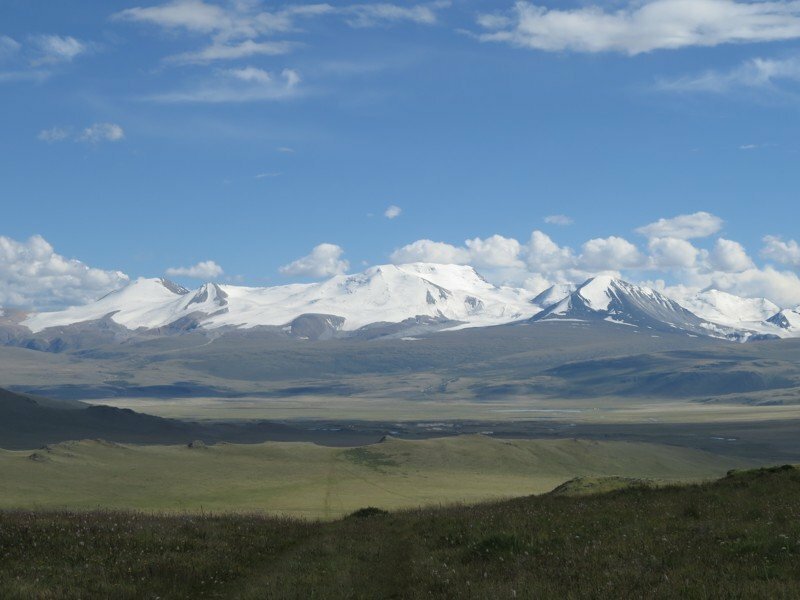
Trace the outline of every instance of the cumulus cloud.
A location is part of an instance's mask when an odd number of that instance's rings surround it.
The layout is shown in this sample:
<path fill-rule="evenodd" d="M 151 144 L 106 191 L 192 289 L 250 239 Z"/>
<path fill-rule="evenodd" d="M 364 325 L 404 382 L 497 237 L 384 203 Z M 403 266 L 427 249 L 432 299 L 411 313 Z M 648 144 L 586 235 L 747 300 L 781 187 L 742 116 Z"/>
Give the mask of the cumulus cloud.
<path fill-rule="evenodd" d="M 666 238 L 691 239 L 707 237 L 716 233 L 722 228 L 724 222 L 721 218 L 707 212 L 702 211 L 692 214 L 682 215 L 672 218 L 662 218 L 655 222 L 636 229 L 636 232 L 649 238 Z"/>
<path fill-rule="evenodd" d="M 550 224 L 562 226 L 566 226 L 570 225 L 574 222 L 572 218 L 568 216 L 560 214 L 550 215 L 544 218 L 545 223 Z"/>
<path fill-rule="evenodd" d="M 224 269 L 211 259 L 206 261 L 202 261 L 190 267 L 173 267 L 166 269 L 165 275 L 172 277 L 186 277 L 194 279 L 202 279 L 204 280 L 216 278 L 224 274 Z"/>
<path fill-rule="evenodd" d="M 663 269 L 680 269 L 691 268 L 695 266 L 701 251 L 688 241 L 680 238 L 666 237 L 668 238 L 652 238 L 647 245 L 650 253 L 650 260 L 653 267 Z"/>
<path fill-rule="evenodd" d="M 717 289 L 749 297 L 764 297 L 783 306 L 793 306 L 800 297 L 797 275 L 791 272 L 758 267 L 739 242 L 720 237 L 701 248 L 688 240 L 710 236 L 722 226 L 722 219 L 708 213 L 696 213 L 657 221 L 639 229 L 648 238 L 646 247 L 642 248 L 621 236 L 591 239 L 582 244 L 578 252 L 567 246 L 562 246 L 542 231 L 534 230 L 526 243 L 499 235 L 468 240 L 461 245 L 422 239 L 397 249 L 390 255 L 393 263 L 428 262 L 473 265 L 493 283 L 520 285 L 529 290 L 541 291 L 551 284 L 579 283 L 601 272 L 638 281 L 642 273 L 649 273 L 654 280 L 644 285 L 657 285 L 666 290 L 679 300 L 706 289 Z M 800 264 L 800 245 L 768 236 L 762 254 L 784 264 Z M 672 281 L 670 287 L 657 277 L 661 274 Z"/>
<path fill-rule="evenodd" d="M 555 272 L 573 268 L 576 261 L 573 251 L 567 247 L 561 247 L 546 234 L 537 230 L 532 232 L 525 254 L 528 267 L 534 272 L 545 273 Z"/>
<path fill-rule="evenodd" d="M 720 271 L 732 273 L 742 272 L 755 267 L 753 262 L 742 245 L 736 241 L 720 238 L 716 242 L 714 247 L 709 257 L 713 268 Z"/>
<path fill-rule="evenodd" d="M 781 0 L 748 2 L 731 0 L 630 0 L 627 5 L 617 9 L 594 5 L 563 9 L 550 8 L 525 1 L 517 1 L 509 13 L 480 15 L 477 23 L 487 31 L 477 37 L 482 41 L 507 43 L 516 46 L 544 51 L 597 53 L 602 52 L 616 52 L 633 55 L 660 50 L 788 40 L 800 39 L 800 3 L 793 0 Z"/>
<path fill-rule="evenodd" d="M 112 271 L 93 268 L 78 260 L 66 258 L 56 253 L 54 249 L 43 237 L 36 235 L 25 241 L 19 241 L 0 235 L 0 306 L 39 309 L 54 309 L 89 302 L 128 283 L 129 277 L 120 271 Z"/>
<path fill-rule="evenodd" d="M 476 238 L 466 241 L 465 244 L 470 257 L 470 263 L 478 267 L 501 268 L 520 268 L 525 265 L 520 258 L 522 246 L 516 239 L 508 238 L 498 235 L 494 235 L 486 239 Z"/>
<path fill-rule="evenodd" d="M 285 275 L 308 277 L 327 277 L 346 273 L 349 268 L 349 261 L 342 259 L 344 251 L 340 246 L 328 243 L 322 243 L 315 247 L 310 254 L 281 267 L 280 272 Z"/>
<path fill-rule="evenodd" d="M 656 84 L 656 89 L 669 92 L 690 92 L 723 93 L 736 89 L 757 88 L 770 88 L 784 82 L 795 82 L 800 81 L 800 56 L 781 59 L 772 59 L 756 58 L 748 60 L 734 68 L 726 71 L 712 70 L 672 79 L 660 79 Z M 739 149 L 754 149 L 759 145 L 742 145 Z"/>
<path fill-rule="evenodd" d="M 800 278 L 796 273 L 789 271 L 780 271 L 772 267 L 768 266 L 762 269 L 754 268 L 735 273 L 712 273 L 707 288 L 717 289 L 741 296 L 748 297 L 764 297 L 783 307 L 793 307 L 800 304 Z"/>
<path fill-rule="evenodd" d="M 393 219 L 397 217 L 402 213 L 402 209 L 395 205 L 390 205 L 384 212 L 384 216 L 389 219 Z"/>
<path fill-rule="evenodd" d="M 766 259 L 782 264 L 800 267 L 800 244 L 793 239 L 785 241 L 779 236 L 772 236 L 771 235 L 763 237 L 764 246 L 761 251 L 761 256 Z"/>
<path fill-rule="evenodd" d="M 445 264 L 467 264 L 492 269 L 523 268 L 525 263 L 521 260 L 522 246 L 516 239 L 496 235 L 483 239 L 478 237 L 465 241 L 464 246 L 456 246 L 449 244 L 425 239 L 416 241 L 394 251 L 391 255 L 392 262 L 398 264 L 414 262 L 429 262 Z"/>
<path fill-rule="evenodd" d="M 428 262 L 444 264 L 467 264 L 470 259 L 469 251 L 465 248 L 460 248 L 447 243 L 437 242 L 427 239 L 421 239 L 395 250 L 390 257 L 393 263 L 399 264 L 417 262 Z"/>
<path fill-rule="evenodd" d="M 637 247 L 623 238 L 615 236 L 605 238 L 592 239 L 583 244 L 580 259 L 580 264 L 584 269 L 597 271 L 618 270 L 643 266 L 643 257 Z"/>

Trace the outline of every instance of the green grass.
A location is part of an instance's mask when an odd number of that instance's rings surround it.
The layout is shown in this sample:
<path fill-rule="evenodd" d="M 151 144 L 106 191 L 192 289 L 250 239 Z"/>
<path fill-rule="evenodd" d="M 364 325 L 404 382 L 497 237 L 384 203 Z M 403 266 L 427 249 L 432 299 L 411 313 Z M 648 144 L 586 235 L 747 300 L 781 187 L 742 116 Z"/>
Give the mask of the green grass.
<path fill-rule="evenodd" d="M 119 445 L 97 441 L 69 442 L 34 451 L 0 451 L 0 509 L 26 508 L 49 509 L 125 509 L 159 511 L 263 512 L 298 517 L 333 519 L 367 505 L 387 509 L 484 501 L 547 492 L 574 477 L 618 476 L 675 481 L 694 480 L 720 476 L 730 469 L 754 464 L 686 448 L 641 443 L 558 440 L 503 441 L 482 436 L 463 436 L 415 441 L 391 439 L 376 445 L 347 449 L 324 447 L 307 443 L 223 444 L 208 447 Z"/>
<path fill-rule="evenodd" d="M 472 506 L 385 513 L 373 509 L 336 522 L 311 522 L 252 516 L 161 516 L 115 512 L 66 513 L 0 512 L 0 597 L 5 599 L 96 598 L 320 598 L 800 598 L 800 471 L 787 467 L 735 474 L 713 483 L 655 488 L 635 486 L 603 494 L 583 496 L 546 495 Z"/>

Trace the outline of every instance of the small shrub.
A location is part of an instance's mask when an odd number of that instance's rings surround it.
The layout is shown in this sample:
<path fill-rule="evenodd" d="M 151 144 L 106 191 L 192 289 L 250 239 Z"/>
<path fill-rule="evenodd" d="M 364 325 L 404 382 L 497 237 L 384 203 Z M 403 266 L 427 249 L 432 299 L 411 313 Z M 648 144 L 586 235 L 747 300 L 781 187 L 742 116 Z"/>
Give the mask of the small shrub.
<path fill-rule="evenodd" d="M 357 510 L 349 515 L 349 518 L 366 518 L 384 516 L 388 515 L 390 513 L 388 511 L 375 507 L 366 507 Z"/>

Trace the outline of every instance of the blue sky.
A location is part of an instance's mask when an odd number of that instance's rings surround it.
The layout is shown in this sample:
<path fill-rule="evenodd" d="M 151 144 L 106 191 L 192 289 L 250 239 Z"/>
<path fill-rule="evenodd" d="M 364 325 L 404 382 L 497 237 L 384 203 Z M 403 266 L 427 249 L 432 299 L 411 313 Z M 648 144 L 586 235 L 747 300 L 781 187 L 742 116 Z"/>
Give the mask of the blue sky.
<path fill-rule="evenodd" d="M 0 7 L 0 194 L 6 254 L 0 257 L 0 278 L 18 287 L 0 303 L 45 305 L 76 301 L 82 294 L 40 281 L 62 277 L 52 257 L 78 260 L 95 274 L 62 285 L 87 288 L 89 295 L 119 282 L 113 271 L 132 277 L 171 274 L 188 285 L 207 278 L 267 286 L 360 269 L 365 265 L 408 259 L 469 261 L 499 281 L 538 286 L 607 269 L 654 285 L 722 288 L 744 295 L 765 295 L 785 304 L 800 304 L 798 233 L 798 83 L 800 79 L 800 6 L 792 2 L 734 2 L 730 0 L 659 0 L 633 3 L 481 2 L 278 4 L 253 1 L 5 0 Z M 635 230 L 652 222 L 700 212 L 718 219 L 700 236 L 642 234 Z M 539 230 L 558 247 L 543 257 L 529 240 Z M 393 219 L 384 215 L 390 205 L 401 209 Z M 28 241 L 37 234 L 52 250 Z M 684 254 L 663 259 L 665 247 Z M 570 224 L 546 223 L 555 214 Z M 36 283 L 24 279 L 22 272 L 35 273 Z"/>

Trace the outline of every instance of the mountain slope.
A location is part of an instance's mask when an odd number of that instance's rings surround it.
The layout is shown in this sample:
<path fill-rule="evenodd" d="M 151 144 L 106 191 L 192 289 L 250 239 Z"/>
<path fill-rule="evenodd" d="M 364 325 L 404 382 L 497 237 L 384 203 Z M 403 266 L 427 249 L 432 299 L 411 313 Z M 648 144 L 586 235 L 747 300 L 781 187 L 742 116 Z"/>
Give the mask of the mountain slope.
<path fill-rule="evenodd" d="M 183 288 L 165 279 L 152 279 L 140 278 L 121 289 L 110 293 L 95 302 L 86 305 L 73 307 L 60 311 L 34 314 L 20 323 L 35 333 L 47 328 L 71 325 L 77 323 L 100 320 L 109 317 L 112 321 L 129 329 L 158 327 L 180 317 L 181 300 L 190 293 Z"/>
<path fill-rule="evenodd" d="M 599 276 L 588 280 L 567 297 L 534 316 L 530 321 L 575 320 L 591 321 L 600 320 L 654 331 L 669 332 L 681 331 L 689 334 L 736 339 L 747 335 L 731 328 L 717 325 L 699 317 L 676 302 L 649 288 L 639 286 L 608 276 Z"/>
<path fill-rule="evenodd" d="M 780 311 L 768 319 L 767 322 L 789 333 L 800 334 L 800 307 L 793 309 L 788 309 Z"/>
<path fill-rule="evenodd" d="M 780 307 L 765 298 L 744 298 L 722 291 L 711 289 L 702 292 L 690 298 L 682 299 L 681 304 L 702 318 L 720 324 L 732 326 L 750 326 L 754 324 L 762 323 L 780 311 Z"/>

